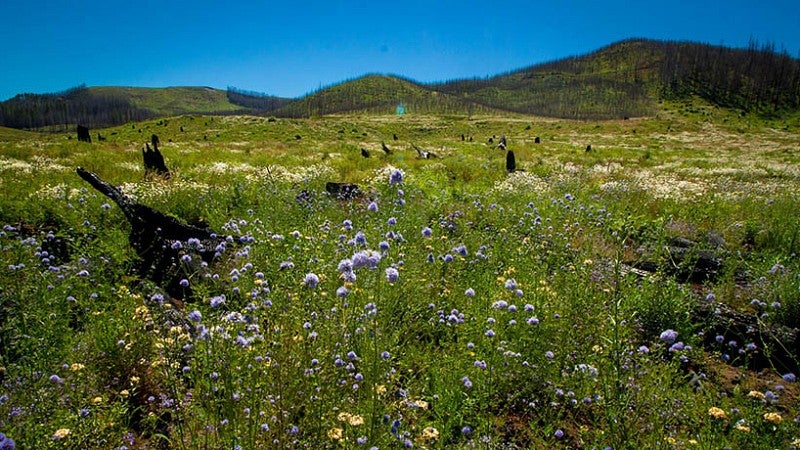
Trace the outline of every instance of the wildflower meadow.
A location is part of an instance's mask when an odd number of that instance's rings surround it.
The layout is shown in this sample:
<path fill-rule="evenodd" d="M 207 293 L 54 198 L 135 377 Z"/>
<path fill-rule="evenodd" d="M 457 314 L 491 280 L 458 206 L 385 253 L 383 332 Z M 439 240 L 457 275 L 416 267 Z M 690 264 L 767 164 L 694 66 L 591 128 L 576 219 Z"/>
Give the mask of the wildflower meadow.
<path fill-rule="evenodd" d="M 108 141 L 84 144 L 68 136 L 0 129 L 0 449 L 319 449 L 330 448 L 627 449 L 796 448 L 800 446 L 800 394 L 796 382 L 797 352 L 778 362 L 778 346 L 756 331 L 800 327 L 800 220 L 800 125 L 733 115 L 702 104 L 689 112 L 676 108 L 647 119 L 589 122 L 513 117 L 341 116 L 296 120 L 238 116 L 186 116 L 129 124 L 103 131 Z M 196 264 L 196 242 L 174 242 L 182 263 L 195 268 L 181 283 L 187 294 L 178 299 L 133 270 L 137 255 L 128 242 L 130 226 L 117 206 L 75 175 L 77 166 L 93 171 L 133 199 L 183 221 L 206 226 L 225 238 L 211 263 Z M 678 237 L 714 253 L 720 263 L 713 276 L 691 281 L 665 249 Z M 712 328 L 696 314 L 698 303 L 718 301 L 759 325 L 752 333 Z M 158 134 L 171 178 L 144 177 L 141 149 L 151 134 Z M 328 181 L 358 183 L 364 196 L 341 201 L 324 192 Z M 505 135 L 519 170 L 507 174 L 505 152 L 488 143 L 489 137 Z M 437 155 L 421 160 L 412 144 Z"/>

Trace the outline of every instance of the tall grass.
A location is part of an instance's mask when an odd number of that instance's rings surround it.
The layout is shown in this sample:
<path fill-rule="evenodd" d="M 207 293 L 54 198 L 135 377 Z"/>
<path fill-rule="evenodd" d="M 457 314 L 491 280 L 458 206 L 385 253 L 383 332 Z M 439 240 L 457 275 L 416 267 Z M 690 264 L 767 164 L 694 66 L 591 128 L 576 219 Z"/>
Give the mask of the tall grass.
<path fill-rule="evenodd" d="M 702 326 L 692 316 L 693 305 L 709 293 L 748 312 L 766 313 L 764 323 L 797 326 L 798 273 L 791 206 L 798 201 L 791 182 L 778 179 L 769 193 L 740 180 L 728 197 L 714 189 L 731 181 L 723 175 L 688 173 L 672 163 L 708 135 L 690 134 L 671 150 L 657 143 L 663 130 L 649 121 L 635 126 L 653 132 L 619 133 L 620 123 L 535 122 L 532 133 L 553 135 L 553 141 L 533 145 L 520 119 L 392 118 L 334 118 L 305 121 L 184 117 L 170 119 L 167 126 L 147 122 L 110 129 L 108 147 L 88 146 L 53 137 L 3 142 L 0 275 L 2 396 L 0 430 L 21 448 L 618 448 L 787 448 L 799 437 L 796 385 L 768 370 L 759 374 L 723 360 L 720 349 L 703 347 Z M 78 164 L 94 170 L 142 202 L 186 220 L 203 221 L 233 241 L 221 258 L 208 268 L 189 277 L 192 294 L 174 300 L 132 272 L 136 256 L 127 243 L 128 226 L 118 209 L 72 174 Z M 724 263 L 731 273 L 694 287 L 660 272 L 644 279 L 626 272 L 622 263 L 664 256 L 659 251 L 674 236 L 700 241 L 711 230 L 725 236 Z M 164 155 L 174 174 L 169 181 L 144 181 L 137 164 L 140 136 L 160 129 Z M 503 153 L 482 143 L 484 135 L 506 133 L 524 172 L 505 175 Z M 337 201 L 324 194 L 325 181 L 360 182 L 367 196 L 357 201 Z M 735 167 L 743 150 L 706 148 L 694 156 L 710 160 L 710 167 Z M 704 184 L 704 194 L 692 196 L 660 178 Z M 439 160 L 417 160 L 411 141 L 444 156 Z M 482 136 L 479 142 L 462 142 L 450 128 Z M 579 142 L 603 142 L 588 156 Z M 631 146 L 656 147 L 646 160 Z M 381 139 L 396 151 L 380 157 Z M 396 169 L 404 173 L 401 183 L 389 183 Z M 360 157 L 361 146 L 371 147 L 372 159 Z M 35 166 L 34 153 L 52 159 Z M 748 156 L 769 162 L 769 155 L 755 152 Z"/>

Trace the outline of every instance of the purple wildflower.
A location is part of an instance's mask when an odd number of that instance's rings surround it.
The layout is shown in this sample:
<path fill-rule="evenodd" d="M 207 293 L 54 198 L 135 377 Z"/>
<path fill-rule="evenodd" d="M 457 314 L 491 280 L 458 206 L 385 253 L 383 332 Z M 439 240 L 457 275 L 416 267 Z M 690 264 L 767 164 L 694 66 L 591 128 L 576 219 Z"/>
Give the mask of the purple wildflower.
<path fill-rule="evenodd" d="M 222 296 L 215 296 L 210 299 L 210 306 L 215 309 L 219 308 L 225 303 L 226 299 L 224 295 L 220 295 Z"/>
<path fill-rule="evenodd" d="M 390 174 L 389 180 L 389 184 L 392 185 L 401 183 L 403 181 L 404 175 L 402 171 L 398 169 L 394 169 Z"/>
<path fill-rule="evenodd" d="M 668 344 L 672 344 L 676 341 L 678 334 L 677 332 L 671 329 L 667 329 L 660 334 L 660 339 Z"/>
<path fill-rule="evenodd" d="M 312 273 L 308 273 L 307 275 L 306 273 L 304 280 L 304 284 L 311 289 L 312 289 L 316 288 L 319 283 L 319 278 L 316 274 Z"/>
<path fill-rule="evenodd" d="M 197 310 L 193 310 L 187 316 L 189 320 L 195 322 L 199 322 L 203 319 L 201 313 Z"/>

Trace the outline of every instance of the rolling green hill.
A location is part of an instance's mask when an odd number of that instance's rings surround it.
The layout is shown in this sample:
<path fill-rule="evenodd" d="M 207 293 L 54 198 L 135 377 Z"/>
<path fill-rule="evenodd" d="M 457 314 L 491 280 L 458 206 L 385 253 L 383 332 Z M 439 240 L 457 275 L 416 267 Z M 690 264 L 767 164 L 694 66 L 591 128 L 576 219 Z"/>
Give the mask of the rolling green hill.
<path fill-rule="evenodd" d="M 135 107 L 145 109 L 152 112 L 157 116 L 170 116 L 202 112 L 217 113 L 228 113 L 242 110 L 243 108 L 230 102 L 224 91 L 207 87 L 179 87 L 157 88 L 113 87 L 93 87 L 88 89 L 92 94 L 101 95 L 117 95 L 127 98 Z"/>
<path fill-rule="evenodd" d="M 641 39 L 633 39 L 613 44 L 589 54 L 537 65 L 486 79 L 458 80 L 429 86 L 434 89 L 490 106 L 522 113 L 567 118 L 598 119 L 648 115 L 654 113 L 658 100 L 687 98 L 697 96 L 714 105 L 774 115 L 797 110 L 800 106 L 800 60 L 775 52 L 773 48 L 752 43 L 746 50 L 688 42 L 669 42 Z"/>
<path fill-rule="evenodd" d="M 660 109 L 659 101 L 697 97 L 712 105 L 770 116 L 780 116 L 800 110 L 800 60 L 775 51 L 771 46 L 752 43 L 746 50 L 688 42 L 669 42 L 641 39 L 632 39 L 613 44 L 588 54 L 536 65 L 484 79 L 470 79 L 424 84 L 396 76 L 373 74 L 335 84 L 297 99 L 287 99 L 230 88 L 226 91 L 204 87 L 142 88 L 112 87 L 80 87 L 54 94 L 22 94 L 0 104 L 0 126 L 29 129 L 79 123 L 92 127 L 118 125 L 128 121 L 186 114 L 257 114 L 296 118 L 346 113 L 392 113 L 401 103 L 407 112 L 433 114 L 514 113 L 576 119 L 611 119 L 652 115 Z"/>
<path fill-rule="evenodd" d="M 426 86 L 399 77 L 373 74 L 340 83 L 320 90 L 269 112 L 271 115 L 286 117 L 305 117 L 339 113 L 360 112 L 394 113 L 400 104 L 409 113 L 467 114 L 478 110 L 487 112 L 495 108 L 475 104 L 459 97 L 439 92 Z"/>

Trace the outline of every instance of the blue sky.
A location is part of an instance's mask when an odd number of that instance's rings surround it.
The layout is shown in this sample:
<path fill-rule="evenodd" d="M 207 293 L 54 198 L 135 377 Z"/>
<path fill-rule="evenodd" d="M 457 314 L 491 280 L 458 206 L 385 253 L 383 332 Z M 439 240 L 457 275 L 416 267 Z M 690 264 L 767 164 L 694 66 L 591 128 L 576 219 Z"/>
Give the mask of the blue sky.
<path fill-rule="evenodd" d="M 140 0 L 38 1 L 0 0 L 0 101 L 25 92 L 55 92 L 84 83 L 90 86 L 209 86 L 223 89 L 229 86 L 287 97 L 298 97 L 324 86 L 369 73 L 399 74 L 422 82 L 492 75 L 546 61 L 587 53 L 614 42 L 633 37 L 694 41 L 745 48 L 752 38 L 800 58 L 800 8 L 795 1 L 755 1 L 751 0 L 646 2 L 569 0 L 547 2 L 525 1 L 343 1 L 197 1 Z"/>

